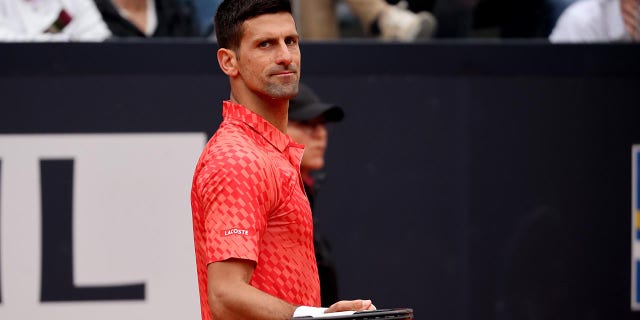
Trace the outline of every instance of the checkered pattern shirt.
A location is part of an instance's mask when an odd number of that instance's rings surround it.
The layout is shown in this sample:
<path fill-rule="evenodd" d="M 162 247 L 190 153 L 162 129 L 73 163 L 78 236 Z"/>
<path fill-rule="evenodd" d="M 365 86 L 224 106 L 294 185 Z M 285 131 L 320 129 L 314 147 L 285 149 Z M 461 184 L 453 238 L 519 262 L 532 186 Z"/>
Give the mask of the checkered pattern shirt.
<path fill-rule="evenodd" d="M 207 294 L 207 265 L 214 262 L 237 258 L 255 261 L 256 266 L 249 284 L 264 292 L 296 305 L 320 306 L 319 281 L 313 245 L 313 225 L 311 211 L 304 189 L 299 169 L 303 148 L 264 119 L 242 106 L 226 100 L 223 104 L 223 122 L 206 146 L 197 164 L 193 180 L 191 195 L 198 281 L 203 319 L 211 319 Z"/>

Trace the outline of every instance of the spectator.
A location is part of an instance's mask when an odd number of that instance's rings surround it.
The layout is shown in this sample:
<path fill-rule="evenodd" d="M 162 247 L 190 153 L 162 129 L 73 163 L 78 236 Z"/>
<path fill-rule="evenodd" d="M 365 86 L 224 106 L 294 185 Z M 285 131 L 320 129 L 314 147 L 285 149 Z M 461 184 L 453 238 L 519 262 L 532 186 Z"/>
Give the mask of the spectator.
<path fill-rule="evenodd" d="M 101 41 L 109 37 L 110 33 L 94 4 L 90 1 L 82 0 L 0 0 L 0 41 Z"/>
<path fill-rule="evenodd" d="M 338 300 L 337 276 L 329 242 L 319 231 L 317 221 L 317 214 L 313 211 L 315 198 L 319 181 L 312 174 L 324 168 L 324 154 L 327 146 L 328 138 L 326 123 L 341 121 L 344 116 L 342 108 L 332 104 L 321 102 L 317 95 L 306 85 L 300 84 L 297 97 L 291 100 L 288 114 L 289 119 L 287 132 L 293 140 L 305 146 L 305 151 L 301 163 L 301 173 L 305 189 L 314 217 L 314 246 L 320 281 L 322 303 L 326 305 Z"/>
<path fill-rule="evenodd" d="M 289 0 L 226 0 L 219 6 L 214 20 L 219 48 L 217 58 L 220 68 L 228 77 L 231 89 L 230 100 L 223 102 L 223 122 L 206 146 L 195 168 L 191 196 L 195 250 L 202 319 L 288 319 L 294 316 L 306 316 L 340 311 L 375 310 L 370 300 L 339 301 L 328 308 L 320 308 L 320 289 L 313 245 L 313 223 L 309 204 L 301 184 L 300 165 L 303 149 L 286 134 L 289 102 L 298 92 L 301 56 L 298 41 L 298 35 Z"/>
<path fill-rule="evenodd" d="M 573 3 L 578 0 L 545 0 L 546 17 L 545 26 L 547 29 L 547 37 L 551 31 L 564 11 Z"/>
<path fill-rule="evenodd" d="M 639 8 L 640 0 L 582 0 L 574 3 L 566 9 L 560 17 L 550 36 L 550 41 L 555 43 L 562 42 L 604 42 L 627 41 L 636 41 L 640 40 Z"/>
<path fill-rule="evenodd" d="M 185 2 L 191 1 L 194 9 L 195 24 L 197 27 L 199 34 L 205 37 L 210 37 L 214 36 L 214 32 L 213 19 L 214 14 L 222 0 L 179 0 Z"/>
<path fill-rule="evenodd" d="M 198 36 L 195 28 L 193 24 L 193 13 L 189 5 L 184 4 L 180 5 L 174 0 L 94 0 L 104 20 L 115 37 L 189 37 Z"/>
<path fill-rule="evenodd" d="M 437 23 L 433 15 L 425 11 L 415 13 L 407 9 L 407 3 L 402 1 L 396 5 L 391 5 L 384 0 L 346 0 L 351 10 L 361 23 L 363 29 L 367 35 L 389 40 L 413 41 L 419 38 L 430 38 L 435 31 Z M 304 39 L 337 39 L 340 35 L 336 10 L 336 0 L 316 0 L 310 1 L 300 0 L 298 3 L 300 7 L 299 14 L 302 35 Z"/>

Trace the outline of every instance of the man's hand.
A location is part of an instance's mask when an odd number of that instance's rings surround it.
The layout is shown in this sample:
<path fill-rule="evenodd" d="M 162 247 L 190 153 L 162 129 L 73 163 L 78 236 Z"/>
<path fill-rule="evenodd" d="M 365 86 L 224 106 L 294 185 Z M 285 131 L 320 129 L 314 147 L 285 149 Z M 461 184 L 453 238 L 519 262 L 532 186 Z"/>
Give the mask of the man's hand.
<path fill-rule="evenodd" d="M 343 311 L 359 311 L 372 310 L 376 310 L 376 307 L 373 305 L 371 300 L 353 300 L 347 301 L 343 300 L 335 303 L 328 308 L 325 312 L 326 313 L 338 312 Z"/>

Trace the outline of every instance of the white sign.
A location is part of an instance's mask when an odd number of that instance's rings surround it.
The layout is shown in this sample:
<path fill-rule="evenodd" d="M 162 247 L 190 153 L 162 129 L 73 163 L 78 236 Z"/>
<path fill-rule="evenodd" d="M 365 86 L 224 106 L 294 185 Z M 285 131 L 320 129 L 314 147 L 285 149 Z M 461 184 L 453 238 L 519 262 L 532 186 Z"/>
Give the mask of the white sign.
<path fill-rule="evenodd" d="M 120 319 L 198 319 L 200 315 L 194 252 L 190 200 L 191 180 L 197 159 L 206 141 L 205 133 L 183 133 L 179 134 L 70 134 L 48 135 L 0 135 L 0 319 L 16 320 L 21 319 L 107 320 Z M 103 288 L 132 285 L 140 289 L 135 298 L 114 298 L 62 299 L 67 301 L 52 301 L 49 293 L 43 294 L 43 277 L 55 263 L 43 266 L 43 232 L 58 232 L 43 224 L 43 192 L 52 192 L 42 188 L 43 167 L 60 160 L 72 170 L 70 214 L 72 242 L 70 253 L 73 279 L 70 287 L 82 289 L 88 287 Z M 47 254 L 59 255 L 54 251 Z"/>

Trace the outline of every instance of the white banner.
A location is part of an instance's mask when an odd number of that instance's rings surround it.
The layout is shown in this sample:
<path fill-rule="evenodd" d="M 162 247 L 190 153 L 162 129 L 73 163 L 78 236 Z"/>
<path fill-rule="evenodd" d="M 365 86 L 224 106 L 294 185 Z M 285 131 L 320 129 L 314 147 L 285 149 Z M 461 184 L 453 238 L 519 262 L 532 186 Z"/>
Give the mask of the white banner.
<path fill-rule="evenodd" d="M 14 320 L 25 319 L 97 320 L 132 319 L 198 319 L 200 315 L 193 243 L 190 203 L 191 180 L 197 159 L 206 141 L 205 133 L 157 134 L 70 134 L 48 135 L 0 135 L 0 319 Z M 43 273 L 58 274 L 59 270 L 48 270 L 55 264 L 43 265 L 43 234 L 60 232 L 42 223 L 44 212 L 55 212 L 55 208 L 43 212 L 43 194 L 52 192 L 42 188 L 43 167 L 60 160 L 72 170 L 71 232 L 72 244 L 68 255 L 73 258 L 70 272 L 73 276 L 71 286 L 81 297 L 86 287 L 104 288 L 131 285 L 140 289 L 136 297 L 84 298 L 71 297 L 52 301 L 56 288 L 48 288 L 49 293 L 43 293 Z M 46 253 L 63 260 L 65 255 L 63 251 Z"/>

